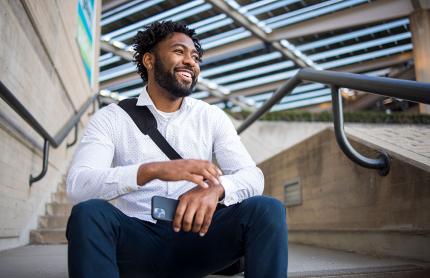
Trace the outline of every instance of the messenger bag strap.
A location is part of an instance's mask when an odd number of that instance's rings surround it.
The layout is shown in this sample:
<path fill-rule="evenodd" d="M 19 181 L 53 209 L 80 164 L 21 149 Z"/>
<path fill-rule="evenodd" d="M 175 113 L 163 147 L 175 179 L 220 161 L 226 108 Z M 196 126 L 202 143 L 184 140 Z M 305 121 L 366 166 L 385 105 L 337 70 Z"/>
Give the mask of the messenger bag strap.
<path fill-rule="evenodd" d="M 147 106 L 136 106 L 137 98 L 132 98 L 128 99 L 124 99 L 117 104 L 125 111 L 126 111 L 131 118 L 142 133 L 149 136 L 153 141 L 163 152 L 170 160 L 183 159 L 173 148 L 159 131 L 157 128 L 157 123 L 155 118 Z"/>

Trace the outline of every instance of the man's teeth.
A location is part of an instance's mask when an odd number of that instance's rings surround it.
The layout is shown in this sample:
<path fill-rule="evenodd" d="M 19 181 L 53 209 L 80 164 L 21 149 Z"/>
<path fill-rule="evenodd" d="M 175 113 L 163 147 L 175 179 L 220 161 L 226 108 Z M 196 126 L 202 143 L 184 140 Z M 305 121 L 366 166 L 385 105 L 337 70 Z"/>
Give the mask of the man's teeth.
<path fill-rule="evenodd" d="M 179 72 L 179 74 L 180 74 L 186 78 L 191 78 L 191 74 L 187 72 Z"/>

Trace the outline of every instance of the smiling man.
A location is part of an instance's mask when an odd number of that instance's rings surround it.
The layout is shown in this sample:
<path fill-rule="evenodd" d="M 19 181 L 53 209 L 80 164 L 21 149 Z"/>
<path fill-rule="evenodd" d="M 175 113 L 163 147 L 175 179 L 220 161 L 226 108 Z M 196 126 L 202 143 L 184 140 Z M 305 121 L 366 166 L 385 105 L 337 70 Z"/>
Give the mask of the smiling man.
<path fill-rule="evenodd" d="M 262 173 L 257 167 L 242 144 L 229 118 L 219 108 L 189 97 L 200 73 L 200 63 L 203 52 L 194 31 L 181 24 L 168 21 L 152 24 L 136 34 L 134 46 L 138 72 L 146 84 L 136 103 L 137 107 L 146 106 L 155 117 L 158 129 L 168 142 L 184 159 L 170 160 L 149 137 L 141 132 L 126 112 L 115 103 L 99 110 L 91 120 L 78 147 L 67 178 L 67 190 L 69 198 L 75 203 L 67 227 L 69 271 L 69 277 L 202 277 L 225 268 L 245 256 L 245 277 L 287 277 L 287 234 L 285 210 L 282 204 L 273 198 L 262 196 L 264 181 Z M 180 200 L 173 222 L 157 221 L 151 217 L 151 200 L 152 196 L 163 196 Z M 115 207 L 106 200 L 116 199 Z M 213 156 L 217 160 L 219 167 L 212 163 Z"/>

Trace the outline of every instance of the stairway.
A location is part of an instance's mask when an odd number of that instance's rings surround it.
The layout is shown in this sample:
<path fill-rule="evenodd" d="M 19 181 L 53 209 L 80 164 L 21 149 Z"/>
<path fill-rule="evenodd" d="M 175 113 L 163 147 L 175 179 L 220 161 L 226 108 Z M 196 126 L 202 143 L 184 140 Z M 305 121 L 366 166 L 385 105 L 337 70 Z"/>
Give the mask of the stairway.
<path fill-rule="evenodd" d="M 72 206 L 67 197 L 65 179 L 62 180 L 64 181 L 59 184 L 57 192 L 51 194 L 51 201 L 45 205 L 45 215 L 39 217 L 38 224 L 38 229 L 30 231 L 30 244 L 36 245 L 43 244 L 66 244 L 67 242 L 65 235 L 66 226 L 71 210 Z"/>
<path fill-rule="evenodd" d="M 30 232 L 30 245 L 0 252 L 0 268 L 5 276 L 11 278 L 20 277 L 44 278 L 67 277 L 67 241 L 65 235 L 67 222 L 72 206 L 67 198 L 65 180 L 58 187 L 57 192 L 51 194 L 51 202 L 46 204 L 45 215 L 39 217 L 38 228 Z M 379 278 L 386 277 L 401 278 L 405 277 L 423 278 L 430 277 L 430 263 L 392 258 L 379 258 L 347 252 L 290 243 L 289 248 L 289 272 L 288 277 L 303 278 L 324 277 L 329 278 Z M 225 276 L 210 275 L 205 278 L 220 278 Z M 237 278 L 243 277 L 243 273 L 232 277 Z"/>

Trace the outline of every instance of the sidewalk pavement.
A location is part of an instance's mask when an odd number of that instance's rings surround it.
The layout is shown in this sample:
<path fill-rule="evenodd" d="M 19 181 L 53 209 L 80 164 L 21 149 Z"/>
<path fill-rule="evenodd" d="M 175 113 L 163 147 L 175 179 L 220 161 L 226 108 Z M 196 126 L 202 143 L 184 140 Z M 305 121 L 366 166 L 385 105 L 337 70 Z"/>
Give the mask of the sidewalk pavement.
<path fill-rule="evenodd" d="M 290 243 L 289 248 L 289 277 L 390 277 L 430 277 L 430 276 L 410 276 L 408 273 L 421 270 L 424 268 L 428 269 L 430 265 L 425 263 L 407 260 L 388 258 L 379 258 L 352 253 Z M 67 245 L 30 245 L 0 252 L 0 277 L 5 278 L 67 278 Z M 405 273 L 407 276 L 390 275 L 390 273 Z M 243 274 L 234 276 L 233 278 L 243 277 Z M 208 276 L 212 278 L 225 276 Z"/>

